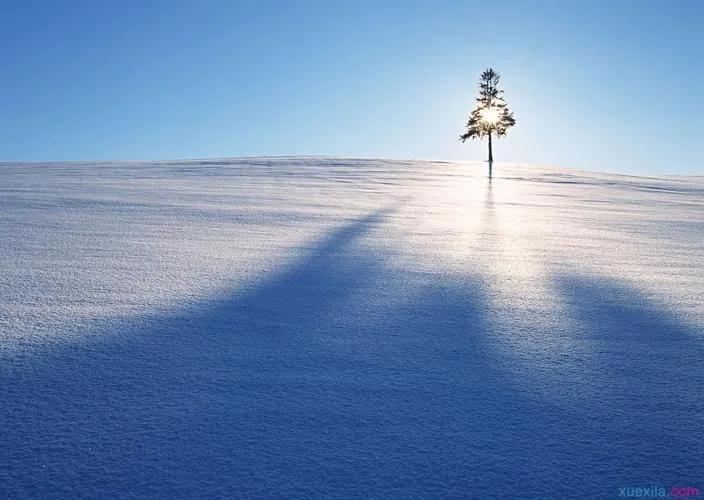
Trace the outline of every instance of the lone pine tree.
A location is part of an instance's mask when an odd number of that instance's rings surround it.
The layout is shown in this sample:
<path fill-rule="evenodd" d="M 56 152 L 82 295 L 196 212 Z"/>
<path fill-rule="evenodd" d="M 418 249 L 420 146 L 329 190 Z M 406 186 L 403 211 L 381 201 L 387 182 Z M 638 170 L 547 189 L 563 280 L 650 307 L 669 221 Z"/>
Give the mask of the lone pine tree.
<path fill-rule="evenodd" d="M 468 139 L 482 138 L 488 135 L 488 140 L 490 171 L 493 160 L 492 145 L 492 136 L 502 137 L 506 135 L 507 129 L 516 124 L 512 111 L 510 112 L 502 96 L 503 91 L 498 88 L 500 76 L 497 72 L 490 68 L 481 73 L 479 84 L 479 95 L 476 99 L 477 105 L 471 114 L 467 123 L 467 131 L 459 137 L 463 143 Z"/>

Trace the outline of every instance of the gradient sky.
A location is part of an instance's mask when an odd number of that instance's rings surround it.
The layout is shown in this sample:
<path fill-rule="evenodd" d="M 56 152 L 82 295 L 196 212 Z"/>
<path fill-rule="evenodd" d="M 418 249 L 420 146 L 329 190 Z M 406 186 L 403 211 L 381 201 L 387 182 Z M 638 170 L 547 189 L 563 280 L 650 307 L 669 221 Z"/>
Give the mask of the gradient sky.
<path fill-rule="evenodd" d="M 488 65 L 501 72 L 506 99 L 518 121 L 507 137 L 495 143 L 495 159 L 619 172 L 704 174 L 700 151 L 704 136 L 704 0 L 518 1 L 250 1 L 18 1 L 0 0 L 0 161 L 120 159 L 159 159 L 291 154 L 475 160 L 486 158 L 486 143 L 457 141 L 475 98 L 477 77 Z"/>

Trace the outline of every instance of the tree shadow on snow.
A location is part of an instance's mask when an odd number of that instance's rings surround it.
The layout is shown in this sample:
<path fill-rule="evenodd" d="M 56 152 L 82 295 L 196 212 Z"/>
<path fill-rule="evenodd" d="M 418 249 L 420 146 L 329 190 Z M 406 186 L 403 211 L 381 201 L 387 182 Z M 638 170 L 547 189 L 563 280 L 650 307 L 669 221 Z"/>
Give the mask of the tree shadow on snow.
<path fill-rule="evenodd" d="M 572 276 L 558 277 L 556 284 L 574 321 L 571 334 L 585 345 L 586 360 L 582 364 L 582 384 L 574 390 L 583 397 L 583 411 L 591 415 L 602 415 L 593 425 L 594 440 L 587 444 L 594 448 L 601 446 L 609 452 L 600 465 L 591 464 L 603 479 L 609 478 L 613 485 L 699 485 L 704 469 L 704 452 L 698 443 L 704 433 L 704 374 L 700 368 L 704 357 L 702 328 L 682 322 L 675 314 L 622 283 L 606 278 Z M 593 460 L 597 457 L 593 453 L 585 455 Z"/>
<path fill-rule="evenodd" d="M 622 446 L 607 442 L 626 430 L 607 414 L 620 406 L 616 395 L 603 404 L 588 398 L 581 407 L 566 408 L 520 385 L 495 348 L 484 283 L 479 279 L 458 283 L 437 281 L 437 276 L 395 268 L 366 239 L 393 211 L 378 211 L 331 232 L 287 270 L 246 293 L 206 301 L 172 317 L 135 318 L 93 345 L 56 348 L 27 365 L 7 370 L 0 385 L 3 450 L 0 454 L 0 494 L 12 496 L 83 496 L 375 497 L 384 498 L 435 497 L 590 497 L 616 490 L 596 474 L 613 467 L 621 471 Z M 573 298 L 574 312 L 591 332 L 600 324 L 603 293 L 578 280 L 562 281 L 562 291 Z M 612 347 L 600 338 L 606 367 L 617 361 Z M 634 299 L 623 291 L 613 307 L 621 310 Z M 657 310 L 643 309 L 656 326 L 660 320 Z M 650 472 L 649 462 L 625 464 Z M 662 452 L 677 465 L 676 449 Z M 674 388 L 676 400 L 692 387 Z"/>

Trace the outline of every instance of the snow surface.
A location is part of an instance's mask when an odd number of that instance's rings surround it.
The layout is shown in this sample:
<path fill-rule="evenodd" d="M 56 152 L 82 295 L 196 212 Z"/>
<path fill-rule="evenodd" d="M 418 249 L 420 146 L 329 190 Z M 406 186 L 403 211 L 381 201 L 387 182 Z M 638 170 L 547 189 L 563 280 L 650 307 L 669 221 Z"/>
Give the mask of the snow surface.
<path fill-rule="evenodd" d="M 486 179 L 486 164 L 317 158 L 247 158 L 139 163 L 1 164 L 0 172 L 0 497 L 142 496 L 146 497 L 611 498 L 625 485 L 704 486 L 704 177 L 634 177 L 497 163 L 493 180 Z"/>

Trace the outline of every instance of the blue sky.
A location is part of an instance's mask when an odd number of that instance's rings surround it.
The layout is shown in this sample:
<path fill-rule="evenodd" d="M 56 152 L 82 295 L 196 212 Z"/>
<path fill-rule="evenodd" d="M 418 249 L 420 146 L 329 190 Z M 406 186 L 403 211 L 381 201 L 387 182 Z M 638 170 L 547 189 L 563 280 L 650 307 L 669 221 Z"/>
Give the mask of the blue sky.
<path fill-rule="evenodd" d="M 501 73 L 506 99 L 519 122 L 495 147 L 495 159 L 634 173 L 704 173 L 700 152 L 704 136 L 704 63 L 704 2 L 698 0 L 576 1 L 271 1 L 16 1 L 0 0 L 0 161 L 24 161 L 111 159 L 151 159 L 296 154 L 405 158 L 485 159 L 486 144 L 457 141 L 473 104 L 479 72 L 490 65 Z"/>

